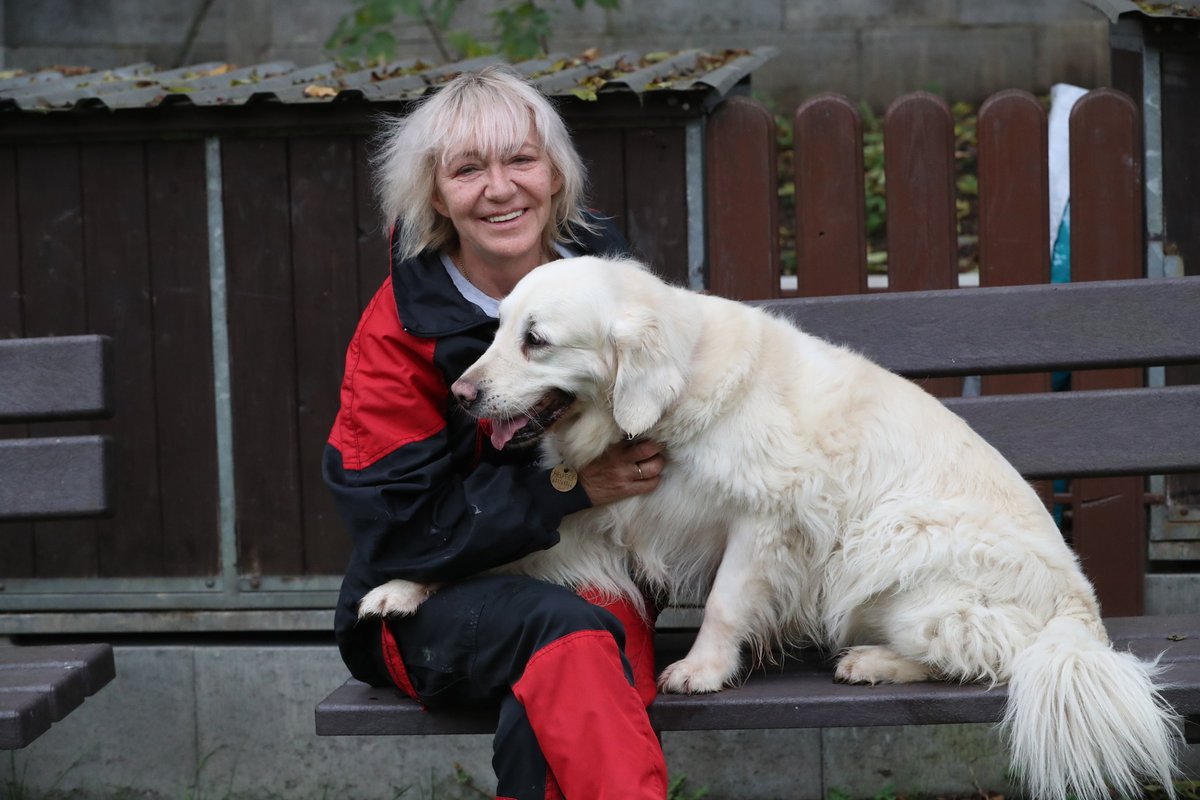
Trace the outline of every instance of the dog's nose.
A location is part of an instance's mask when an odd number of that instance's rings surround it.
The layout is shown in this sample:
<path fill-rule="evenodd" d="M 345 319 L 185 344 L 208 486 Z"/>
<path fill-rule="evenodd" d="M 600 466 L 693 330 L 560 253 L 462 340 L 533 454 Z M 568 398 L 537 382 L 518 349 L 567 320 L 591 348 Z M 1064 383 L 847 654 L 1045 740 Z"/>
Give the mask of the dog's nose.
<path fill-rule="evenodd" d="M 459 380 L 455 381 L 451 388 L 452 393 L 460 405 L 466 406 L 476 400 L 478 394 L 478 390 L 477 386 L 469 381 L 460 378 Z"/>

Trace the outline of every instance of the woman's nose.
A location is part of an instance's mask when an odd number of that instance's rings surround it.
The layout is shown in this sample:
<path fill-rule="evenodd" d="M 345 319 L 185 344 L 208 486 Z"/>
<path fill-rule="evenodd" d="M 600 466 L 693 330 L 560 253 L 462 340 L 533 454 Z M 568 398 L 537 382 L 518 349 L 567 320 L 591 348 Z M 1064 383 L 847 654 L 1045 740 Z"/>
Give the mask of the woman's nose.
<path fill-rule="evenodd" d="M 485 192 L 489 199 L 506 197 L 512 194 L 514 190 L 514 185 L 508 170 L 502 165 L 493 165 L 488 168 L 486 173 L 487 181 Z"/>

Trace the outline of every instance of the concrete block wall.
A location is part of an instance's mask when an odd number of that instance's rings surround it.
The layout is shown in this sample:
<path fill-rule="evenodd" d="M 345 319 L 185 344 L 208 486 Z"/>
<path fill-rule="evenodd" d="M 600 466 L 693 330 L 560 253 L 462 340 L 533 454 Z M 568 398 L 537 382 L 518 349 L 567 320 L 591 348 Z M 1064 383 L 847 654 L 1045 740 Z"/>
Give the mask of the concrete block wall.
<path fill-rule="evenodd" d="M 81 800 L 142 799 L 331 800 L 338 797 L 359 800 L 467 800 L 481 795 L 456 780 L 461 769 L 483 793 L 493 789 L 490 736 L 401 737 L 316 737 L 314 705 L 346 677 L 333 646 L 301 642 L 256 641 L 117 644 L 117 679 L 24 750 L 0 754 L 0 795 L 36 800 L 67 796 Z M 851 798 L 872 798 L 888 787 L 896 794 L 973 797 L 982 789 L 1009 794 L 1007 756 L 994 726 L 980 724 L 911 727 L 666 733 L 662 739 L 671 777 L 685 777 L 687 790 L 709 789 L 708 800 L 819 800 L 836 791 Z M 1192 746 L 1184 759 L 1190 774 L 1198 774 L 1200 753 Z"/>
<path fill-rule="evenodd" d="M 117 679 L 25 749 L 0 754 L 0 798 L 100 800 L 135 797 L 144 800 L 282 800 L 395 800 L 471 800 L 481 793 L 457 782 L 460 771 L 485 793 L 493 789 L 490 736 L 399 737 L 317 737 L 314 733 L 314 705 L 346 678 L 333 645 L 276 641 L 167 641 L 116 645 Z M 887 789 L 898 795 L 976 796 L 981 789 L 1012 795 L 1007 776 L 1007 755 L 994 726 L 980 724 L 908 727 L 665 733 L 663 743 L 671 778 L 686 777 L 686 790 L 709 789 L 708 800 L 819 800 L 837 792 L 848 798 L 870 798 Z M 1188 775 L 1200 775 L 1200 748 L 1191 746 L 1184 757 Z"/>
<path fill-rule="evenodd" d="M 478 798 L 480 794 L 457 784 L 459 768 L 485 792 L 493 789 L 489 736 L 405 737 L 316 737 L 312 712 L 317 702 L 346 678 L 334 647 L 308 643 L 209 642 L 192 644 L 173 642 L 119 645 L 115 648 L 118 678 L 24 750 L 0 755 L 0 794 L 34 799 L 60 795 L 86 800 L 121 797 L 321 800 L 335 798 L 365 800 Z M 871 797 L 888 785 L 899 791 L 969 794 L 975 785 L 1005 790 L 1005 754 L 993 729 L 985 725 L 920 728 L 696 732 L 665 733 L 664 746 L 672 777 L 684 776 L 691 791 L 706 787 L 712 800 L 817 800 L 835 789 L 851 797 Z"/>
<path fill-rule="evenodd" d="M 937 91 L 952 99 L 979 100 L 999 89 L 1015 87 L 1044 92 L 1054 82 L 1070 82 L 1092 88 L 1108 80 L 1107 20 L 1079 0 L 818 0 L 745 0 L 735 3 L 712 0 L 624 0 L 619 11 L 607 11 L 590 3 L 578 12 L 570 0 L 544 0 L 557 16 L 552 48 L 574 53 L 595 45 L 606 51 L 775 46 L 782 54 L 755 74 L 755 87 L 785 110 L 818 91 L 837 91 L 881 108 L 900 94 L 922 88 Z M 105 67 L 145 60 L 165 66 L 215 59 L 247 64 L 285 58 L 305 66 L 323 61 L 322 45 L 340 18 L 351 6 L 349 0 L 157 0 L 0 0 L 0 68 L 69 63 Z M 452 26 L 487 40 L 494 0 L 463 0 Z M 407 21 L 396 26 L 401 54 L 438 60 L 425 28 Z M 185 59 L 184 43 L 190 22 L 208 4 Z"/>

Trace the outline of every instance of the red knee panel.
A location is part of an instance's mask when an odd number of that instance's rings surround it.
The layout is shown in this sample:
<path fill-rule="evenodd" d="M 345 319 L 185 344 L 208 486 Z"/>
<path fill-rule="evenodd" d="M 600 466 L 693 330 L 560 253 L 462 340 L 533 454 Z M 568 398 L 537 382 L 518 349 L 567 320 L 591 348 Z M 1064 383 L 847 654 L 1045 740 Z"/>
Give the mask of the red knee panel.
<path fill-rule="evenodd" d="M 614 599 L 607 597 L 595 589 L 583 588 L 577 592 L 583 599 L 612 613 L 622 624 L 625 630 L 625 655 L 632 669 L 635 685 L 647 708 L 656 697 L 654 630 L 654 620 L 643 615 L 633 603 L 624 598 Z M 648 604 L 646 613 L 655 613 Z"/>
<path fill-rule="evenodd" d="M 419 701 L 418 697 L 404 664 L 397 644 L 386 623 L 381 622 L 380 626 L 381 630 L 382 650 L 388 672 L 395 685 L 411 697 Z"/>
<path fill-rule="evenodd" d="M 615 639 L 606 631 L 585 630 L 572 633 L 547 645 L 533 655 L 512 691 L 523 706 L 545 757 L 565 797 L 594 800 L 662 800 L 667 796 L 666 769 L 660 744 L 649 723 L 641 697 L 627 682 Z"/>

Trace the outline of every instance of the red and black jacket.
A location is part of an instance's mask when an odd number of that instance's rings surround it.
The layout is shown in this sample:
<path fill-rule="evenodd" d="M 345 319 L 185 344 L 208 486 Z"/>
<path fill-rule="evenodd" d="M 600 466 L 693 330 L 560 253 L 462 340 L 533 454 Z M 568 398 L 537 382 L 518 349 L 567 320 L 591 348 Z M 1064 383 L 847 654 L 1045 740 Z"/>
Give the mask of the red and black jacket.
<path fill-rule="evenodd" d="M 565 494 L 555 490 L 533 452 L 517 456 L 494 450 L 474 419 L 456 409 L 448 388 L 489 346 L 498 323 L 464 298 L 453 285 L 438 254 L 432 251 L 402 262 L 395 257 L 394 242 L 391 272 L 364 312 L 347 352 L 339 411 L 323 456 L 323 475 L 354 542 L 335 615 L 335 634 L 343 659 L 355 677 L 374 684 L 387 679 L 377 673 L 370 640 L 377 636 L 376 625 L 357 625 L 357 604 L 370 589 L 396 578 L 443 582 L 470 576 L 556 544 L 562 517 L 591 505 L 581 486 Z M 627 245 L 615 228 L 596 218 L 597 233 L 583 231 L 569 247 L 581 254 L 614 255 L 627 253 Z"/>

